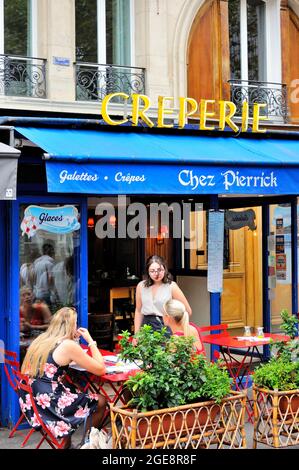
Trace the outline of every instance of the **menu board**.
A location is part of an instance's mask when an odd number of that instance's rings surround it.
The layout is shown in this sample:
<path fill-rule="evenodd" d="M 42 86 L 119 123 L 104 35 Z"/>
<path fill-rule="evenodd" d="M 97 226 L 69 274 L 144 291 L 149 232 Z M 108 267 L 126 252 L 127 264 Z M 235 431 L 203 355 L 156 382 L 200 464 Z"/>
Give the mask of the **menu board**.
<path fill-rule="evenodd" d="M 223 289 L 223 258 L 224 236 L 224 211 L 209 211 L 208 238 L 208 291 L 212 293 L 221 293 Z"/>
<path fill-rule="evenodd" d="M 275 241 L 275 245 L 274 250 L 269 254 L 274 254 L 275 258 L 275 264 L 273 269 L 275 273 L 275 280 L 280 284 L 290 284 L 291 282 L 291 210 L 290 206 L 284 206 L 278 205 L 274 210 L 272 225 L 273 227 L 273 237 Z M 275 287 L 275 283 L 271 282 L 273 277 L 269 274 L 269 287 Z M 273 250 L 273 245 L 268 242 L 268 250 L 270 246 Z"/>

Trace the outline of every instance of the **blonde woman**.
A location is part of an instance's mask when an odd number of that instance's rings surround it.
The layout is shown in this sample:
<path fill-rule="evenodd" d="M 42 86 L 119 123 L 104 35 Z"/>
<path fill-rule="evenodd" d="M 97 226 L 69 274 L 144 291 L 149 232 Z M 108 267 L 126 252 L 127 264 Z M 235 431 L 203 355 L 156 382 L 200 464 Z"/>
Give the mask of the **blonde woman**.
<path fill-rule="evenodd" d="M 182 336 L 192 336 L 194 339 L 194 345 L 198 353 L 204 353 L 204 349 L 197 330 L 195 327 L 189 324 L 189 315 L 186 309 L 184 304 L 180 301 L 175 299 L 171 299 L 164 304 L 163 320 L 166 327 L 167 325 L 171 330 L 173 335 Z"/>
<path fill-rule="evenodd" d="M 65 448 L 71 447 L 71 434 L 75 431 L 88 415 L 92 414 L 91 425 L 95 427 L 99 426 L 104 414 L 106 402 L 103 396 L 79 391 L 76 387 L 70 384 L 65 385 L 62 380 L 68 368 L 69 364 L 73 361 L 80 366 L 95 375 L 103 375 L 106 371 L 103 358 L 87 329 L 83 328 L 77 328 L 77 314 L 74 308 L 63 307 L 55 313 L 46 332 L 38 336 L 32 343 L 27 352 L 22 365 L 22 373 L 29 375 L 32 379 L 32 387 L 33 393 L 39 413 L 44 422 L 57 438 L 67 438 Z M 21 394 L 20 403 L 22 409 L 32 427 L 38 426 L 34 419 L 34 414 L 26 401 L 26 397 Z M 90 349 L 91 355 L 86 354 L 75 339 L 81 337 L 85 339 Z"/>

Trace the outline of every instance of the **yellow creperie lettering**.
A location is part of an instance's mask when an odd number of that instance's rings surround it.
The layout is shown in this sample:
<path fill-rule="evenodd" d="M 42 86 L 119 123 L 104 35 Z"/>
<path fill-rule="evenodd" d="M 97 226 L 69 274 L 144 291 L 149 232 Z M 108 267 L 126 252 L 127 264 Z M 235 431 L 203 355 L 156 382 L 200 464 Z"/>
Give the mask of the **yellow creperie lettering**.
<path fill-rule="evenodd" d="M 118 97 L 123 98 L 126 102 L 129 98 L 129 95 L 126 94 L 122 92 L 117 92 L 119 93 L 114 93 L 106 95 L 103 100 L 102 103 L 102 116 L 106 123 L 110 125 L 119 125 L 127 122 L 128 120 L 127 118 L 122 120 L 113 120 L 110 116 L 107 109 L 110 102 L 113 98 Z"/>
<path fill-rule="evenodd" d="M 157 127 L 160 128 L 172 128 L 174 124 L 165 124 L 164 121 L 165 115 L 173 115 L 174 110 L 171 108 L 166 108 L 165 103 L 165 102 L 170 101 L 168 102 L 173 103 L 174 99 L 173 97 L 167 97 L 159 96 L 158 99 L 158 114 Z"/>
<path fill-rule="evenodd" d="M 138 126 L 139 122 L 139 119 L 146 123 L 149 127 L 154 127 L 154 123 L 146 114 L 151 105 L 151 102 L 149 98 L 145 95 L 136 94 L 132 94 L 132 122 L 133 126 Z M 143 104 L 143 107 L 141 107 L 141 104 Z"/>
<path fill-rule="evenodd" d="M 121 99 L 125 108 L 124 116 L 131 116 L 131 120 L 133 127 L 143 123 L 149 127 L 168 128 L 177 127 L 182 130 L 188 123 L 188 118 L 192 117 L 199 119 L 199 130 L 218 130 L 222 131 L 228 127 L 235 132 L 245 132 L 248 130 L 250 117 L 252 118 L 252 132 L 257 133 L 265 133 L 266 129 L 260 129 L 260 122 L 268 120 L 266 116 L 261 114 L 261 110 L 267 106 L 265 103 L 256 103 L 253 107 L 253 116 L 249 115 L 249 106 L 248 102 L 244 101 L 238 115 L 238 122 L 235 122 L 237 110 L 236 105 L 230 101 L 203 99 L 198 102 L 193 98 L 189 97 L 179 97 L 179 108 L 174 108 L 174 97 L 168 96 L 159 96 L 157 102 L 157 107 L 155 110 L 149 97 L 142 94 L 134 94 L 130 95 L 120 92 L 106 95 L 102 103 L 102 116 L 105 122 L 110 125 L 119 125 L 128 122 L 129 118 L 118 119 L 111 116 L 112 112 L 112 107 L 108 110 L 112 100 L 116 97 Z M 150 118 L 150 112 L 152 106 L 152 112 Z M 118 104 L 118 115 L 119 113 L 119 101 Z M 116 109 L 113 114 L 117 115 Z M 152 117 L 156 114 L 157 118 Z"/>

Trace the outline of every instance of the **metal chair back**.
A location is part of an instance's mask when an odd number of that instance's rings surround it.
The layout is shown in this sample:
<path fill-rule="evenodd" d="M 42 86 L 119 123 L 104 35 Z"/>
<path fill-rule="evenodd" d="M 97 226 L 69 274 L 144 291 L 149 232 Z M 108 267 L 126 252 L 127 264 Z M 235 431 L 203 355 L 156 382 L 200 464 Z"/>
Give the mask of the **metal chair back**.
<path fill-rule="evenodd" d="M 45 441 L 49 444 L 51 448 L 56 449 L 60 449 L 64 448 L 65 442 L 65 438 L 58 440 L 54 435 L 49 428 L 44 422 L 39 413 L 33 394 L 32 388 L 30 382 L 30 377 L 14 369 L 12 371 L 14 377 L 14 381 L 17 386 L 18 394 L 22 391 L 26 393 L 26 404 L 30 403 L 34 414 L 34 420 L 36 424 L 34 427 L 25 414 L 26 419 L 31 427 L 36 431 L 40 431 L 42 438 L 36 448 L 40 448 L 41 444 Z"/>
<path fill-rule="evenodd" d="M 108 350 L 113 352 L 114 342 L 114 332 L 115 318 L 114 313 L 100 313 L 98 314 L 90 314 L 88 320 L 90 333 L 93 339 L 96 341 L 99 348 Z"/>

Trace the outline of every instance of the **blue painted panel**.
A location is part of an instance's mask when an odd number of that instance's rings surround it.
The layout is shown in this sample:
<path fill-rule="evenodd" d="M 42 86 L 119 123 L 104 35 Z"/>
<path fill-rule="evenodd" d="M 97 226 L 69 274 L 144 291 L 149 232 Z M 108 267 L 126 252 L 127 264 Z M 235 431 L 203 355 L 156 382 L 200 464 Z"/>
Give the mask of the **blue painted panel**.
<path fill-rule="evenodd" d="M 8 295 L 7 326 L 4 336 L 6 347 L 19 353 L 19 254 L 19 212 L 20 204 L 44 204 L 48 203 L 65 204 L 67 203 L 77 205 L 82 209 L 82 217 L 85 221 L 81 230 L 81 235 L 83 230 L 87 230 L 87 202 L 86 198 L 74 198 L 62 196 L 24 196 L 15 201 L 9 203 L 9 222 L 7 223 L 9 234 L 9 242 L 6 251 L 8 254 L 8 268 L 4 274 L 8 284 L 7 289 Z M 85 300 L 79 303 L 79 310 L 78 315 L 83 325 L 87 325 L 88 314 L 87 309 L 87 272 L 83 272 L 87 265 L 87 243 L 83 242 L 82 248 L 78 238 L 78 260 L 81 256 L 80 265 L 80 271 L 79 275 L 81 280 L 80 295 Z M 19 406 L 17 396 L 11 388 L 7 386 L 6 379 L 4 381 L 7 392 L 6 394 L 7 400 L 1 400 L 1 413 L 5 418 L 7 422 L 16 423 L 19 416 Z M 3 231 L 0 226 L 0 249 L 3 242 Z M 0 265 L 0 281 L 1 279 L 1 263 Z M 3 220 L 0 214 L 0 223 Z M 9 277 L 6 273 L 10 273 Z M 0 325 L 4 323 L 0 321 Z"/>
<path fill-rule="evenodd" d="M 234 167 L 216 166 L 172 165 L 125 163 L 78 163 L 50 161 L 46 163 L 48 192 L 56 192 L 90 194 L 197 194 L 261 194 L 265 195 L 292 194 L 298 194 L 299 167 L 290 168 L 272 167 L 263 168 L 253 167 Z"/>
<path fill-rule="evenodd" d="M 9 350 L 16 351 L 19 356 L 20 321 L 19 320 L 19 206 L 18 201 L 13 201 L 11 205 L 10 222 L 9 226 L 10 230 L 10 239 L 8 245 L 8 263 L 10 276 L 8 278 L 8 316 L 8 336 L 7 341 Z M 15 423 L 19 417 L 19 405 L 17 396 L 13 390 L 9 387 L 9 405 L 8 409 L 10 422 Z"/>
<path fill-rule="evenodd" d="M 7 308 L 6 310 L 7 298 L 6 299 L 7 291 L 6 259 L 6 240 L 7 234 L 6 211 L 6 203 L 0 200 L 0 254 L 1 252 L 0 261 L 0 284 L 1 288 L 0 303 L 0 347 L 5 348 L 6 341 Z M 8 422 L 8 391 L 9 385 L 7 382 L 2 364 L 0 364 L 0 389 L 1 399 L 0 422 L 6 426 Z M 0 355 L 0 363 L 3 359 Z"/>
<path fill-rule="evenodd" d="M 298 211 L 297 198 L 292 199 L 291 212 L 291 218 L 292 242 L 291 246 L 292 256 L 292 313 L 297 316 L 298 312 L 298 218 L 297 220 L 298 215 Z"/>

